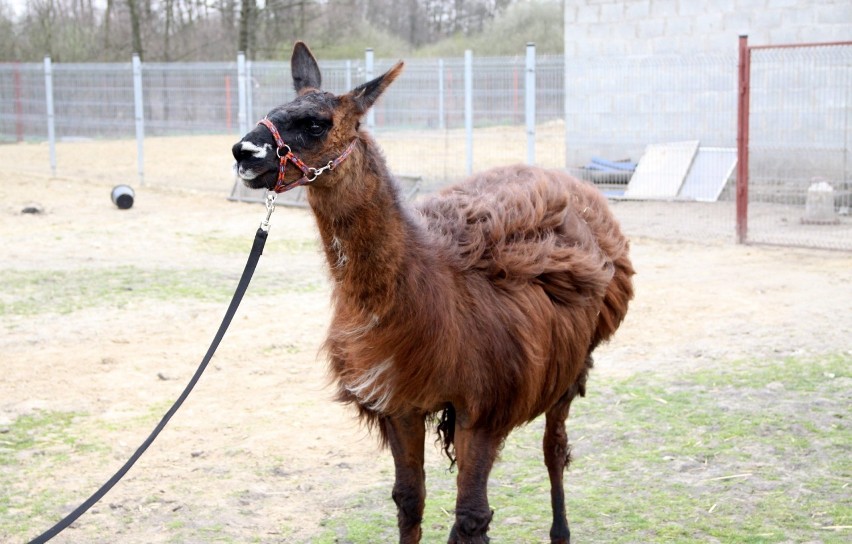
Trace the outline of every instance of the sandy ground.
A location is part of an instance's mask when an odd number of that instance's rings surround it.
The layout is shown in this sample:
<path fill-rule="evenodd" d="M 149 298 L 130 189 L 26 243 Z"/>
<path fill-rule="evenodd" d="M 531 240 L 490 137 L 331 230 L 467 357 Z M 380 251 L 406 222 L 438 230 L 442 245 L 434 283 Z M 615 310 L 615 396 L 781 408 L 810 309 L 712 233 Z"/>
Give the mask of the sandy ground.
<path fill-rule="evenodd" d="M 346 409 L 331 402 L 325 379 L 325 364 L 318 352 L 328 321 L 328 284 L 309 211 L 279 208 L 273 217 L 271 235 L 256 278 L 213 363 L 181 411 L 141 461 L 105 499 L 55 542 L 208 542 L 212 531 L 233 536 L 233 541 L 305 542 L 320 530 L 321 520 L 361 490 L 392 487 L 392 463 Z M 60 499 L 30 523 L 35 534 L 77 505 L 127 459 L 189 380 L 214 334 L 228 299 L 126 297 L 120 303 L 89 299 L 77 311 L 61 313 L 37 301 L 32 312 L 0 312 L 0 427 L 39 410 L 74 411 L 101 447 L 94 451 L 70 448 L 62 464 L 42 468 L 33 452 L 33 470 L 25 470 L 6 491 L 13 516 L 17 497 L 48 493 Z M 633 237 L 632 253 L 637 270 L 635 302 L 614 341 L 598 349 L 595 375 L 619 376 L 722 366 L 734 360 L 791 354 L 830 353 L 852 349 L 852 257 L 849 253 L 743 246 L 714 241 L 702 244 Z M 83 271 L 191 271 L 201 284 L 209 271 L 211 290 L 236 283 L 263 211 L 260 206 L 225 201 L 231 180 L 223 175 L 200 191 L 189 160 L 186 187 L 154 183 L 137 189 L 136 205 L 129 211 L 117 211 L 108 198 L 114 181 L 105 166 L 101 175 L 75 174 L 57 179 L 18 166 L 27 146 L 0 146 L 0 272 L 8 283 L 1 290 L 5 305 L 27 298 L 19 272 L 79 273 Z M 43 215 L 20 214 L 20 210 L 33 200 L 45 206 Z"/>

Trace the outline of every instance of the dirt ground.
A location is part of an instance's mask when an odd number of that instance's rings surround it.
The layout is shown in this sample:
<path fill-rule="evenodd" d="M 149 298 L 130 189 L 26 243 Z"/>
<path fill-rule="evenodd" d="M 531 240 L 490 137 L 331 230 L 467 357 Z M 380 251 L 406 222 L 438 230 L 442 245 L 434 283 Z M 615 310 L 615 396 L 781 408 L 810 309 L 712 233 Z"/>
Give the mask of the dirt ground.
<path fill-rule="evenodd" d="M 111 176 L 70 175 L 61 179 L 16 168 L 23 149 L 0 147 L 0 257 L 4 311 L 0 313 L 0 428 L 39 410 L 77 413 L 103 446 L 94 450 L 70 448 L 61 465 L 23 472 L 7 492 L 12 515 L 18 496 L 55 493 L 63 506 L 49 505 L 31 524 L 31 537 L 81 502 L 127 459 L 184 387 L 207 348 L 224 313 L 231 286 L 235 286 L 263 211 L 261 206 L 226 201 L 227 177 L 221 192 L 159 185 L 138 188 L 134 208 L 121 212 L 110 203 Z M 329 316 L 327 279 L 309 211 L 279 207 L 273 217 L 271 234 L 256 279 L 206 375 L 158 440 L 113 492 L 55 542 L 209 542 L 211 531 L 231 535 L 234 541 L 304 542 L 319 531 L 323 519 L 359 490 L 385 488 L 390 496 L 392 462 L 346 409 L 331 402 L 319 348 Z M 624 324 L 612 342 L 598 349 L 594 376 L 622 376 L 721 367 L 736 359 L 793 354 L 832 353 L 852 349 L 852 253 L 743 246 L 719 242 L 703 244 L 634 237 L 632 242 L 637 294 Z M 120 274 L 131 292 L 119 299 L 86 294 L 73 311 L 58 311 L 26 285 L 26 275 L 37 272 L 69 277 L 95 271 Z M 133 295 L 133 275 L 141 271 L 180 271 L 219 294 L 212 298 Z M 45 206 L 43 214 L 22 214 L 20 209 L 33 201 Z M 32 309 L 10 310 L 12 304 L 32 299 Z M 71 296 L 58 287 L 59 298 Z"/>

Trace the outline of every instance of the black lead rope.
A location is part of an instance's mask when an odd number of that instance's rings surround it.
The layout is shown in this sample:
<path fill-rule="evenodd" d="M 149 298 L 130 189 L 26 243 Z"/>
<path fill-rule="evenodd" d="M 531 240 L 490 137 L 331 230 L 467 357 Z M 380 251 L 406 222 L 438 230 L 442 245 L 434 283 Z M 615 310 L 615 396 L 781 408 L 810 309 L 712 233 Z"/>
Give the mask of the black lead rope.
<path fill-rule="evenodd" d="M 195 373 L 179 397 L 147 438 L 130 458 L 114 475 L 83 503 L 72 512 L 38 537 L 31 540 L 29 544 L 42 544 L 53 538 L 75 521 L 101 499 L 129 470 L 153 442 L 186 399 L 200 378 L 207 366 L 224 336 L 233 318 L 246 291 L 257 265 L 268 235 L 268 228 L 269 216 L 272 212 L 272 201 L 268 199 L 267 204 L 268 212 L 266 220 L 257 231 L 251 251 L 243 273 L 224 318 L 207 352 Z"/>

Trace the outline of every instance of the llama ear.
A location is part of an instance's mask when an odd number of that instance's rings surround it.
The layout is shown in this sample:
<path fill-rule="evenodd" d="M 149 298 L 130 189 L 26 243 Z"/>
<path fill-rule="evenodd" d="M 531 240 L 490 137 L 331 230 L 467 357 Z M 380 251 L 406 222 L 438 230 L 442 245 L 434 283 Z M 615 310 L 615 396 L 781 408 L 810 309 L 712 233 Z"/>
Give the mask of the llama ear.
<path fill-rule="evenodd" d="M 316 60 L 306 45 L 300 41 L 296 41 L 291 59 L 291 71 L 295 90 L 299 95 L 303 94 L 308 89 L 321 89 L 321 74 Z"/>
<path fill-rule="evenodd" d="M 363 114 L 371 107 L 385 90 L 400 74 L 404 66 L 404 62 L 400 61 L 384 74 L 353 89 L 350 94 L 360 113 Z"/>

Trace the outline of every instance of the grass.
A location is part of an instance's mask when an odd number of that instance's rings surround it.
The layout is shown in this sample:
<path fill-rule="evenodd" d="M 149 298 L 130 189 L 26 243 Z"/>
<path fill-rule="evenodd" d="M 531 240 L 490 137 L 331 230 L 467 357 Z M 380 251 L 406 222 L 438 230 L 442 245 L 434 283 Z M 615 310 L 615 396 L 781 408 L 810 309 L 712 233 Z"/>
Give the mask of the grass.
<path fill-rule="evenodd" d="M 160 269 L 131 266 L 65 270 L 0 270 L 0 283 L 5 287 L 0 294 L 0 316 L 30 316 L 48 313 L 69 314 L 82 309 L 107 306 L 123 307 L 132 302 L 144 300 L 164 300 L 187 299 L 216 302 L 227 301 L 236 287 L 239 269 L 228 272 L 206 268 L 190 269 Z M 207 254 L 225 254 L 248 255 L 252 242 L 244 237 L 231 237 L 215 234 L 191 235 L 195 249 Z M 253 284 L 253 289 L 268 287 L 293 292 L 315 292 L 325 287 L 324 277 L 296 277 L 282 283 L 274 271 L 260 268 Z M 318 253 L 318 244 L 315 238 L 289 238 L 280 236 L 269 242 L 269 250 L 290 255 Z"/>
<path fill-rule="evenodd" d="M 204 253 L 235 254 L 247 254 L 251 248 L 251 240 L 243 236 L 224 236 L 213 234 L 194 234 L 189 235 L 193 241 L 193 246 L 199 251 Z M 281 253 L 294 254 L 318 251 L 319 245 L 316 238 L 289 238 L 284 235 L 280 235 L 269 239 L 267 243 L 270 250 Z"/>
<path fill-rule="evenodd" d="M 22 473 L 28 478 L 37 479 L 39 474 L 49 473 L 51 467 L 66 465 L 72 457 L 91 452 L 103 452 L 107 450 L 105 444 L 91 439 L 92 434 L 79 424 L 87 414 L 73 412 L 38 411 L 18 417 L 12 424 L 0 428 L 0 536 L 26 536 L 43 529 L 38 520 L 49 519 L 53 514 L 56 504 L 72 499 L 71 493 L 52 487 L 22 490 Z"/>
<path fill-rule="evenodd" d="M 568 429 L 577 457 L 566 477 L 569 519 L 575 539 L 584 542 L 837 542 L 848 541 L 852 516 L 852 437 L 848 422 L 852 385 L 852 356 L 846 354 L 810 359 L 790 358 L 778 361 L 744 361 L 713 369 L 672 376 L 642 375 L 626 380 L 591 380 L 589 398 L 575 402 Z M 547 542 L 550 521 L 549 484 L 541 458 L 542 421 L 538 420 L 510 436 L 489 482 L 489 497 L 495 515 L 490 534 L 494 543 Z M 369 543 L 393 540 L 396 514 L 388 489 L 354 497 L 344 513 L 329 517 L 317 542 Z M 423 526 L 425 542 L 442 542 L 450 529 L 455 498 L 454 477 L 436 453 L 427 463 L 428 498 Z"/>
<path fill-rule="evenodd" d="M 130 266 L 122 266 L 117 268 L 66 270 L 0 270 L 0 283 L 5 287 L 0 296 L 0 316 L 30 316 L 49 313 L 68 314 L 89 308 L 109 306 L 121 308 L 130 303 L 146 300 L 165 300 L 190 299 L 205 302 L 225 302 L 230 299 L 237 285 L 238 276 L 204 269 L 147 269 Z M 281 291 L 300 293 L 313 293 L 325 288 L 325 277 L 310 277 L 297 277 L 278 286 Z M 271 284 L 277 279 L 273 272 L 268 270 L 257 274 L 260 283 Z"/>
<path fill-rule="evenodd" d="M 576 542 L 653 543 L 721 542 L 757 543 L 849 541 L 852 518 L 852 437 L 848 421 L 852 390 L 852 353 L 809 358 L 735 362 L 711 369 L 666 375 L 645 374 L 626 379 L 591 379 L 588 398 L 576 401 L 568 426 L 576 458 L 566 477 L 568 517 Z M 27 481 L 71 461 L 73 456 L 89 451 L 108 452 L 109 448 L 89 437 L 104 435 L 102 426 L 83 413 L 38 411 L 21 416 L 0 431 L 0 539 L 23 539 L 42 529 L 59 504 L 74 503 L 79 498 L 45 483 L 45 488 L 29 488 Z M 541 456 L 542 420 L 538 420 L 510 435 L 489 481 L 489 497 L 495 514 L 490 533 L 494 544 L 547 542 L 550 520 L 549 483 Z M 307 541 L 313 544 L 395 542 L 396 511 L 390 496 L 392 473 L 386 473 L 373 487 L 355 490 L 336 506 Z M 443 542 L 452 526 L 456 477 L 436 448 L 427 447 L 428 496 L 424 520 L 424 542 Z M 211 542 L 247 542 L 210 515 L 206 522 L 195 517 L 171 519 L 163 525 L 171 541 L 180 542 L 192 536 Z M 285 523 L 278 536 L 285 542 L 297 542 Z M 251 504 L 254 492 L 244 490 L 234 503 Z M 159 406 L 138 417 L 153 420 L 162 414 Z"/>
<path fill-rule="evenodd" d="M 67 270 L 0 270 L 0 282 L 5 286 L 0 298 L 0 316 L 15 315 L 29 316 L 45 313 L 67 314 L 82 309 L 100 306 L 114 306 L 121 307 L 132 301 L 148 299 L 165 300 L 180 298 L 215 301 L 227 300 L 236 283 L 232 278 L 203 269 L 182 270 L 170 269 L 146 269 L 130 266 L 112 268 Z"/>

